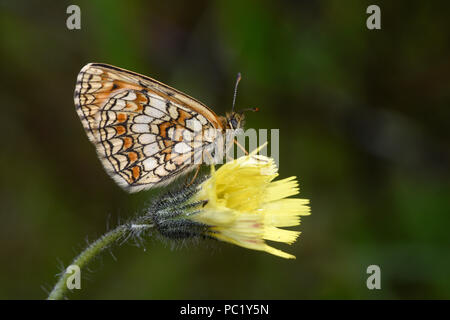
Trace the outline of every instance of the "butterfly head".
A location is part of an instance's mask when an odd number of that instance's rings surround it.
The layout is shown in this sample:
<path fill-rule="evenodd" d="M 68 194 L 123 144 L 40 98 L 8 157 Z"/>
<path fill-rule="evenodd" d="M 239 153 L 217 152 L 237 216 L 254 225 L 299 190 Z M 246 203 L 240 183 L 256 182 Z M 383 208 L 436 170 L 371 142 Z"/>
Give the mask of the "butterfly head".
<path fill-rule="evenodd" d="M 226 129 L 238 130 L 239 129 L 243 128 L 245 123 L 245 117 L 244 112 L 248 111 L 252 111 L 255 112 L 259 110 L 258 108 L 250 108 L 248 109 L 244 109 L 237 112 L 233 111 L 231 113 L 227 113 L 226 116 L 226 126 L 225 124 Z"/>

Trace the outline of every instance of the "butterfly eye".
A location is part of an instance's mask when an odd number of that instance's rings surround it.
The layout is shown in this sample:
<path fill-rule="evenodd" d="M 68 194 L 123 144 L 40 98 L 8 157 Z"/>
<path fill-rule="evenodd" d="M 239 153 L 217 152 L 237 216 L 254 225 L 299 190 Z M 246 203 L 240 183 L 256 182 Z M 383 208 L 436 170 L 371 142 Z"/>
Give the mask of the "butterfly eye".
<path fill-rule="evenodd" d="M 234 117 L 230 119 L 230 121 L 232 129 L 237 129 L 238 127 L 238 122 Z"/>

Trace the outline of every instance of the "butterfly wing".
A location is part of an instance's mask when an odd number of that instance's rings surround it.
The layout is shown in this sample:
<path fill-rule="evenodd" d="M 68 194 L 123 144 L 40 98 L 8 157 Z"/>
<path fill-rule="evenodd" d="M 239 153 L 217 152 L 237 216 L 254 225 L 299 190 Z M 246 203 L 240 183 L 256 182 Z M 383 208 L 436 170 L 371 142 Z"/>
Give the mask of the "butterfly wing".
<path fill-rule="evenodd" d="M 96 147 L 100 159 L 106 170 L 119 185 L 131 193 L 167 183 L 194 168 L 199 154 L 213 145 L 215 138 L 213 134 L 205 139 L 204 131 L 216 132 L 223 129 L 217 115 L 202 103 L 176 90 L 157 81 L 130 71 L 103 64 L 91 63 L 82 68 L 78 76 L 74 98 L 77 112 L 89 138 Z"/>

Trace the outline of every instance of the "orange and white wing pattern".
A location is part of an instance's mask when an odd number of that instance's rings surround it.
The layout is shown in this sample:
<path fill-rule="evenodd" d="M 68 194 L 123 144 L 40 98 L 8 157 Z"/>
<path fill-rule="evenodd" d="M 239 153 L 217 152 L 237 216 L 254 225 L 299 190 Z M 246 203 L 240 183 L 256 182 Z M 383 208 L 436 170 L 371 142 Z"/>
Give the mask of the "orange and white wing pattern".
<path fill-rule="evenodd" d="M 215 135 L 204 135 L 204 131 L 220 132 L 224 129 L 219 117 L 202 103 L 174 89 L 146 76 L 105 64 L 92 63 L 83 67 L 78 76 L 75 90 L 74 99 L 77 112 L 90 140 L 96 147 L 99 157 L 107 171 L 118 184 L 129 192 L 134 192 L 165 184 L 196 167 L 192 158 L 213 147 L 215 142 Z"/>

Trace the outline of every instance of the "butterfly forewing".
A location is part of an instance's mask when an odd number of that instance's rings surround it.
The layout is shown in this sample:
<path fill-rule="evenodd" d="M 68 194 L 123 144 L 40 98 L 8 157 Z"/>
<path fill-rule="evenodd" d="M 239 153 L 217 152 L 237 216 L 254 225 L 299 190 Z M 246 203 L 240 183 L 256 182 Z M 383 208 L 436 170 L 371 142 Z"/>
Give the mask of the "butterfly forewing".
<path fill-rule="evenodd" d="M 96 147 L 99 157 L 107 171 L 120 186 L 131 192 L 142 190 L 166 183 L 194 168 L 198 157 L 206 150 L 210 150 L 215 142 L 214 134 L 205 140 L 204 131 L 221 132 L 223 128 L 216 114 L 200 102 L 170 87 L 150 78 L 119 68 L 103 64 L 92 63 L 85 66 L 78 75 L 74 98 L 77 111 L 89 138 Z"/>

